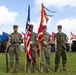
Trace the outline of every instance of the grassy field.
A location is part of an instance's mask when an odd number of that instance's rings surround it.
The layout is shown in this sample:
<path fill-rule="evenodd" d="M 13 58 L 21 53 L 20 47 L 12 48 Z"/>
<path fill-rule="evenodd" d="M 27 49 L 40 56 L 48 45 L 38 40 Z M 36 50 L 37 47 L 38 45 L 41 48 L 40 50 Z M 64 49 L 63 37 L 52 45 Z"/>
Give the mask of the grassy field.
<path fill-rule="evenodd" d="M 44 63 L 44 68 L 45 68 L 43 73 L 40 73 L 40 72 L 37 74 L 36 74 L 32 72 L 31 73 L 30 75 L 76 75 L 76 53 L 74 52 L 72 53 L 71 51 L 71 56 L 68 51 L 67 56 L 67 68 L 70 70 L 67 72 L 63 71 L 62 64 L 61 62 L 60 66 L 61 70 L 59 73 L 54 72 L 55 66 L 54 61 L 55 63 L 55 53 L 51 53 L 51 66 L 50 67 L 52 71 L 52 73 L 46 73 L 46 67 Z M 6 73 L 6 63 L 5 54 L 4 53 L 0 53 L 0 75 L 12 75 L 8 73 Z M 24 53 L 25 52 L 21 51 L 20 61 L 19 72 L 18 74 L 14 73 L 13 75 L 29 75 L 25 72 L 24 71 Z M 37 69 L 39 72 L 38 66 L 38 62 L 37 63 Z M 32 70 L 32 65 L 31 67 L 31 72 Z M 38 58 L 37 60 L 38 61 Z"/>

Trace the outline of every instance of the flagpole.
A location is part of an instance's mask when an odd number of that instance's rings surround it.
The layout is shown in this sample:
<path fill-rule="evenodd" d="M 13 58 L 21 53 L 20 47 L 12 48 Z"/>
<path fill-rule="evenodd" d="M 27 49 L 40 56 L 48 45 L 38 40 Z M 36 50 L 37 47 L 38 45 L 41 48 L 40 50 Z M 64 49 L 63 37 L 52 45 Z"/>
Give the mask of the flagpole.
<path fill-rule="evenodd" d="M 26 54 L 25 52 L 24 61 L 24 70 L 26 73 Z"/>
<path fill-rule="evenodd" d="M 39 71 L 41 66 L 40 64 L 42 63 L 41 60 L 41 53 L 42 55 L 41 51 L 42 43 L 44 37 L 43 33 L 43 29 L 44 17 L 46 20 L 46 24 L 48 22 L 48 18 L 45 11 L 44 6 L 42 3 L 41 10 L 41 18 L 40 25 L 38 31 L 39 43 L 39 51 L 40 49 L 39 54 Z"/>
<path fill-rule="evenodd" d="M 44 8 L 42 3 L 41 8 L 41 17 L 40 26 L 38 31 L 38 36 L 39 34 L 40 33 L 42 33 L 42 29 L 44 18 Z M 42 41 L 40 41 L 42 38 L 41 39 L 39 35 L 38 38 L 39 36 L 39 71 L 41 67 L 41 43 L 40 42 Z M 40 32 L 39 31 L 40 29 Z"/>
<path fill-rule="evenodd" d="M 26 31 L 25 29 L 26 38 L 24 35 L 24 41 L 25 51 L 24 64 L 24 71 L 26 71 L 26 66 L 27 62 L 26 64 L 27 56 L 26 58 L 27 52 L 27 37 L 29 25 L 28 24 L 30 21 L 30 5 L 28 5 L 28 14 L 26 24 Z"/>
<path fill-rule="evenodd" d="M 40 41 L 39 43 L 39 51 L 40 49 L 39 54 L 39 69 L 40 71 L 40 67 L 41 59 L 41 50 Z"/>
<path fill-rule="evenodd" d="M 24 40 L 25 51 L 24 62 L 24 70 L 26 73 L 26 45 Z"/>

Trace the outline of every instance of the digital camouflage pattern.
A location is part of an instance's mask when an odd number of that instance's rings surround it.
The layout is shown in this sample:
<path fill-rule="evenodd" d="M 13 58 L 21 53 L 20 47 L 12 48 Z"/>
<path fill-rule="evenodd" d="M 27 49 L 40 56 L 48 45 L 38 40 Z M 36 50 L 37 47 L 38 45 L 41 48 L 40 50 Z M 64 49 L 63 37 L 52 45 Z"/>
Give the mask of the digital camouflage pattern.
<path fill-rule="evenodd" d="M 58 68 L 60 64 L 60 59 L 62 55 L 62 63 L 63 67 L 66 67 L 66 49 L 65 42 L 67 39 L 67 35 L 62 32 L 60 33 L 58 32 L 55 36 L 55 37 L 57 40 L 57 49 L 55 59 L 55 69 L 57 69 Z"/>
<path fill-rule="evenodd" d="M 38 38 L 36 33 L 32 32 L 32 36 L 31 36 L 30 40 L 32 44 L 36 43 L 36 42 Z M 36 61 L 36 45 L 32 46 L 32 55 L 35 61 Z M 27 57 L 27 66 L 29 69 L 31 62 L 31 59 L 30 61 L 28 54 Z M 36 68 L 36 62 L 32 63 L 33 64 L 33 68 Z"/>
<path fill-rule="evenodd" d="M 44 38 L 42 46 L 41 55 L 41 67 L 43 67 L 44 61 L 44 56 L 46 60 L 46 65 L 48 69 L 50 66 L 50 53 L 51 45 L 50 44 L 48 45 L 44 45 L 44 42 L 49 42 L 51 37 L 51 35 L 47 32 L 45 33 L 44 34 Z"/>
<path fill-rule="evenodd" d="M 11 33 L 10 36 L 10 42 L 11 44 L 9 48 L 10 61 L 10 64 L 11 68 L 14 67 L 14 56 L 15 54 L 16 64 L 15 65 L 17 69 L 19 66 L 19 60 L 20 50 L 20 46 L 19 41 L 21 40 L 22 36 L 20 33 L 16 32 L 17 33 Z"/>

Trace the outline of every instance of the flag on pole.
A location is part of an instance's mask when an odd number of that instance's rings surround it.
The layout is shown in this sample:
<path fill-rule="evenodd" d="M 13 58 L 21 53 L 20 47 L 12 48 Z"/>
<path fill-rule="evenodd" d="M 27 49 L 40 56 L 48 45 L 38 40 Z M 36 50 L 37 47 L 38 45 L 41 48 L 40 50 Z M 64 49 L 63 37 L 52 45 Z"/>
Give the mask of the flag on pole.
<path fill-rule="evenodd" d="M 27 37 L 26 43 L 27 51 L 29 57 L 32 62 L 35 62 L 34 58 L 32 56 L 32 47 L 30 46 L 31 42 L 30 39 L 32 35 L 30 32 L 28 32 Z"/>
<path fill-rule="evenodd" d="M 45 19 L 47 24 L 48 20 L 48 16 L 47 18 L 46 14 L 43 4 L 42 5 L 41 12 L 41 16 L 40 25 L 38 31 L 39 44 L 38 54 L 40 58 L 39 59 L 39 70 L 40 68 L 41 56 L 41 50 L 42 42 L 44 38 L 43 31 L 43 27 L 44 19 Z"/>
<path fill-rule="evenodd" d="M 25 32 L 26 33 L 22 32 L 22 33 L 24 36 L 23 40 L 26 40 L 29 28 L 30 22 L 30 4 L 28 7 L 28 14 L 26 23 Z"/>
<path fill-rule="evenodd" d="M 40 25 L 38 31 L 38 35 L 40 43 L 42 42 L 43 38 L 43 27 L 44 19 L 46 19 L 46 24 L 48 21 L 48 17 L 46 15 L 45 8 L 44 10 L 44 5 L 42 3 L 41 14 L 41 18 Z"/>
<path fill-rule="evenodd" d="M 30 23 L 30 4 L 28 7 L 28 14 L 26 24 L 25 32 L 27 35 L 29 27 Z"/>
<path fill-rule="evenodd" d="M 32 56 L 32 49 L 30 45 L 31 43 L 30 39 L 32 35 L 31 32 L 29 32 L 30 18 L 30 4 L 28 7 L 28 15 L 26 23 L 25 33 L 25 37 L 24 37 L 26 42 L 25 46 L 27 51 L 27 53 L 29 57 L 32 62 L 35 62 L 33 57 Z"/>

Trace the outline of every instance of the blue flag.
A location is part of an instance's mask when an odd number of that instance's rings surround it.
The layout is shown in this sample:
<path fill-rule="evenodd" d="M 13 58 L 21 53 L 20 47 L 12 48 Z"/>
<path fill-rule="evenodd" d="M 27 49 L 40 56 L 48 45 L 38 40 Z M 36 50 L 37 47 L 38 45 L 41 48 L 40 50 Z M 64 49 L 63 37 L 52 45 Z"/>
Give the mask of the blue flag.
<path fill-rule="evenodd" d="M 29 28 L 30 18 L 30 4 L 28 7 L 28 14 L 26 24 L 26 30 L 25 28 L 26 32 L 26 34 Z"/>
<path fill-rule="evenodd" d="M 0 40 L 7 42 L 9 38 L 9 34 L 5 32 L 3 32 L 2 35 L 2 39 Z"/>
<path fill-rule="evenodd" d="M 2 38 L 2 37 L 1 33 L 0 36 L 0 42 Z"/>

